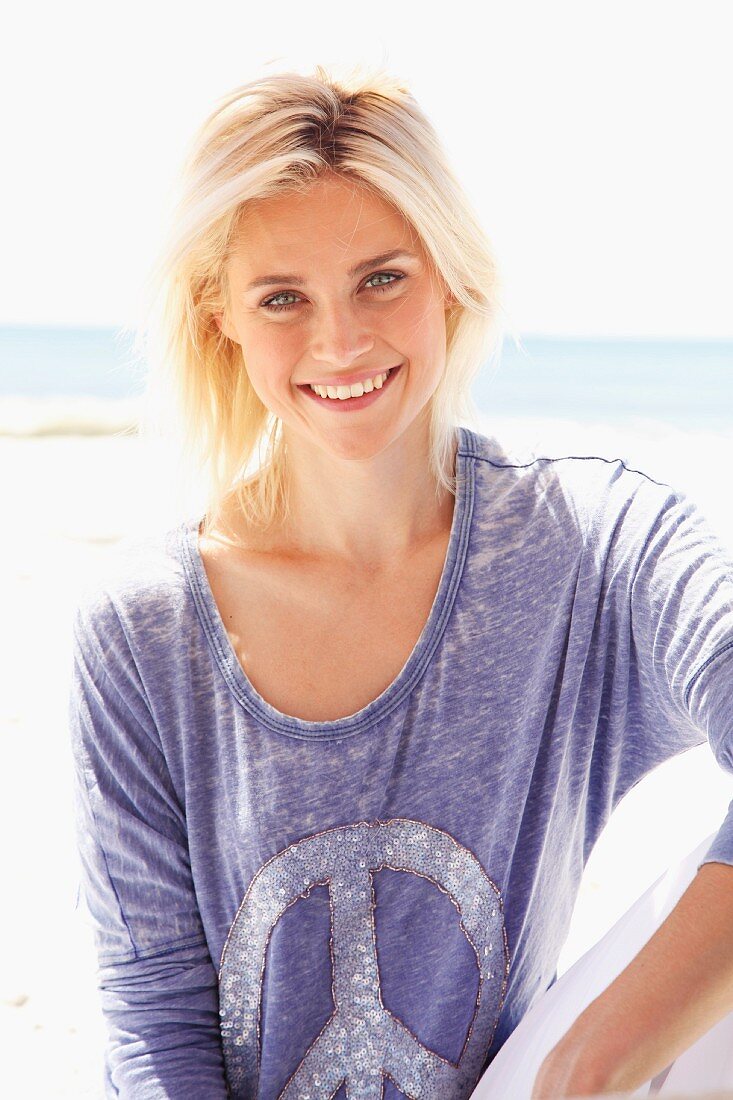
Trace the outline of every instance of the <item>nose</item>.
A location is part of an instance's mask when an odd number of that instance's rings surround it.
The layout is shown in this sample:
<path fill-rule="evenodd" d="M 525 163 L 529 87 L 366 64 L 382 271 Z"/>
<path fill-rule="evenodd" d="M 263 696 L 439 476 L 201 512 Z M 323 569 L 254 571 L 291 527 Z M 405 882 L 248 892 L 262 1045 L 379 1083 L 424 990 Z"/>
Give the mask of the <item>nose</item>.
<path fill-rule="evenodd" d="M 354 361 L 370 352 L 375 344 L 374 336 L 364 322 L 363 314 L 348 303 L 330 303 L 320 310 L 314 328 L 314 333 L 311 345 L 311 355 L 314 361 L 338 368 L 349 367 Z"/>

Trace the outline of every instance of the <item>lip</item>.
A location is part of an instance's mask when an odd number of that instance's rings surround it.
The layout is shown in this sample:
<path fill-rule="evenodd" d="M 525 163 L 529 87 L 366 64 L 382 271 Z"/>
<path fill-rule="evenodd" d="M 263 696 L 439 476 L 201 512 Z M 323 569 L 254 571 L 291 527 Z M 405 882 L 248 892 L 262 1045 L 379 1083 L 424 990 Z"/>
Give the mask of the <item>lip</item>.
<path fill-rule="evenodd" d="M 351 375 L 335 376 L 323 381 L 314 380 L 301 384 L 307 386 L 311 385 L 334 386 L 355 384 L 375 377 L 379 374 L 389 370 L 394 371 L 400 364 L 391 367 L 383 368 L 376 367 L 371 370 L 367 370 Z"/>
<path fill-rule="evenodd" d="M 402 363 L 390 369 L 390 373 L 380 389 L 375 389 L 358 397 L 341 400 L 325 398 L 320 397 L 317 393 L 310 389 L 309 383 L 297 387 L 302 390 L 305 396 L 314 400 L 331 411 L 344 413 L 355 412 L 372 404 L 384 393 L 389 389 L 393 381 L 399 374 Z M 363 377 L 369 378 L 374 377 L 374 374 L 368 374 Z"/>

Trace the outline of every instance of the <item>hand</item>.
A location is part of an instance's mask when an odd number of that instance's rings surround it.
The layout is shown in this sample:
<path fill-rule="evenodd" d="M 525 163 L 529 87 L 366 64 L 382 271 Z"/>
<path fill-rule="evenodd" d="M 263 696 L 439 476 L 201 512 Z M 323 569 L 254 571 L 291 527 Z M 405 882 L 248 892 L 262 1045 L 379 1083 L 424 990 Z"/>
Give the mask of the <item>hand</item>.
<path fill-rule="evenodd" d="M 647 943 L 610 985 L 586 1008 L 543 1061 L 534 1084 L 531 1100 L 631 1093 L 646 1082 L 652 1080 L 733 1009 L 733 866 L 712 862 L 702 865 L 681 898 Z"/>
<path fill-rule="evenodd" d="M 533 1086 L 531 1100 L 561 1100 L 559 1098 L 595 1096 L 612 1093 L 617 1095 L 617 1088 L 604 1080 L 597 1066 L 593 1065 L 593 1046 L 571 1029 L 549 1053 L 542 1062 Z"/>

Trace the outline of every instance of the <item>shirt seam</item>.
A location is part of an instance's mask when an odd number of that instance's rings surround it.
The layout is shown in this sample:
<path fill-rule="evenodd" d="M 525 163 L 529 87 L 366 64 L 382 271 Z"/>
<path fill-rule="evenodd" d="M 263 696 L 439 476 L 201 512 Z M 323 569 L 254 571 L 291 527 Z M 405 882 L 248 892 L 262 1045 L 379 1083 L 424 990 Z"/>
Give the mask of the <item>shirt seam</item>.
<path fill-rule="evenodd" d="M 156 732 L 159 736 L 155 719 L 148 694 L 129 638 L 127 630 L 117 609 L 113 602 L 110 600 L 110 609 L 118 624 L 124 638 L 126 647 L 135 670 L 141 693 L 142 700 L 150 716 L 151 722 Z"/>
<path fill-rule="evenodd" d="M 696 681 L 709 665 L 719 657 L 733 648 L 733 639 L 729 639 L 717 648 L 709 657 L 704 660 L 700 666 L 691 676 L 683 695 L 685 704 L 689 709 L 689 697 Z"/>
<path fill-rule="evenodd" d="M 87 774 L 88 750 L 85 745 L 84 750 L 84 761 L 82 767 L 82 775 L 87 798 L 87 802 L 95 830 L 95 840 L 98 845 L 104 864 L 105 869 L 110 886 L 113 892 L 120 916 L 128 936 L 133 952 L 137 951 L 135 940 L 122 905 L 116 885 L 110 869 L 106 849 L 101 839 L 101 831 L 94 806 L 89 782 Z"/>
<path fill-rule="evenodd" d="M 194 937 L 189 935 L 180 939 L 169 941 L 148 949 L 134 949 L 134 954 L 126 953 L 98 953 L 99 965 L 105 965 L 115 963 L 129 963 L 146 960 L 171 954 L 181 947 L 202 945 L 208 946 L 205 937 L 198 935 Z"/>
<path fill-rule="evenodd" d="M 544 456 L 537 456 L 528 463 L 500 463 L 486 456 L 470 452 L 468 456 L 501 469 L 527 469 L 538 462 L 556 462 L 569 460 L 580 461 L 600 461 L 610 465 L 620 464 L 627 472 L 636 473 L 642 476 L 647 480 L 661 487 L 674 489 L 668 482 L 658 481 L 641 470 L 627 466 L 624 460 L 620 458 L 608 458 L 604 456 L 590 455 L 568 455 L 552 457 Z M 460 454 L 467 454 L 462 450 Z"/>
<path fill-rule="evenodd" d="M 84 786 L 87 793 L 87 802 L 95 830 L 95 839 L 100 851 L 109 883 L 114 895 L 120 916 L 127 933 L 133 953 L 131 958 L 128 951 L 122 954 L 112 953 L 99 953 L 99 959 L 109 959 L 113 961 L 119 961 L 123 959 L 130 961 L 146 957 L 144 952 L 140 953 L 134 937 L 119 894 L 114 877 L 111 871 L 105 846 L 101 838 L 101 833 L 88 778 L 86 765 L 82 769 Z M 103 664 L 99 663 L 96 668 L 115 691 L 119 694 L 119 690 L 107 672 Z M 190 940 L 195 943 L 202 938 L 197 934 L 192 941 L 190 933 L 180 940 L 168 941 L 169 944 L 180 944 Z M 170 777 L 170 770 L 161 747 L 159 748 Z M 85 763 L 88 759 L 89 754 L 85 745 L 84 750 Z M 77 637 L 77 643 L 83 652 L 81 640 Z M 185 833 L 187 841 L 187 828 Z"/>

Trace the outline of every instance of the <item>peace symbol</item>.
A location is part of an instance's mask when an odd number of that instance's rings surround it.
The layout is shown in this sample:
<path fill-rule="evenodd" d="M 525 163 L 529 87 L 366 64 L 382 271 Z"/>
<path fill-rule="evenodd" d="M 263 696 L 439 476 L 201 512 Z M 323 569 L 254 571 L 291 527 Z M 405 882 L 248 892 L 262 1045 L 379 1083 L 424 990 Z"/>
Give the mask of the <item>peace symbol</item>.
<path fill-rule="evenodd" d="M 240 1100 L 258 1095 L 260 995 L 267 944 L 273 928 L 286 908 L 316 885 L 328 883 L 331 905 L 334 1011 L 281 1092 L 279 1100 L 328 1100 L 345 1081 L 349 1100 L 381 1100 L 385 1075 L 409 1098 L 451 1100 L 470 1096 L 478 1080 L 503 1003 L 509 960 L 500 893 L 472 853 L 444 831 L 408 818 L 340 826 L 299 840 L 267 861 L 254 876 L 233 922 L 223 950 L 219 978 L 222 1046 L 230 1095 Z M 460 927 L 476 954 L 479 982 L 473 1020 L 458 1064 L 448 1061 L 428 1048 L 381 1003 L 373 913 L 372 873 L 384 867 L 414 873 L 431 881 L 449 895 L 460 915 Z"/>

